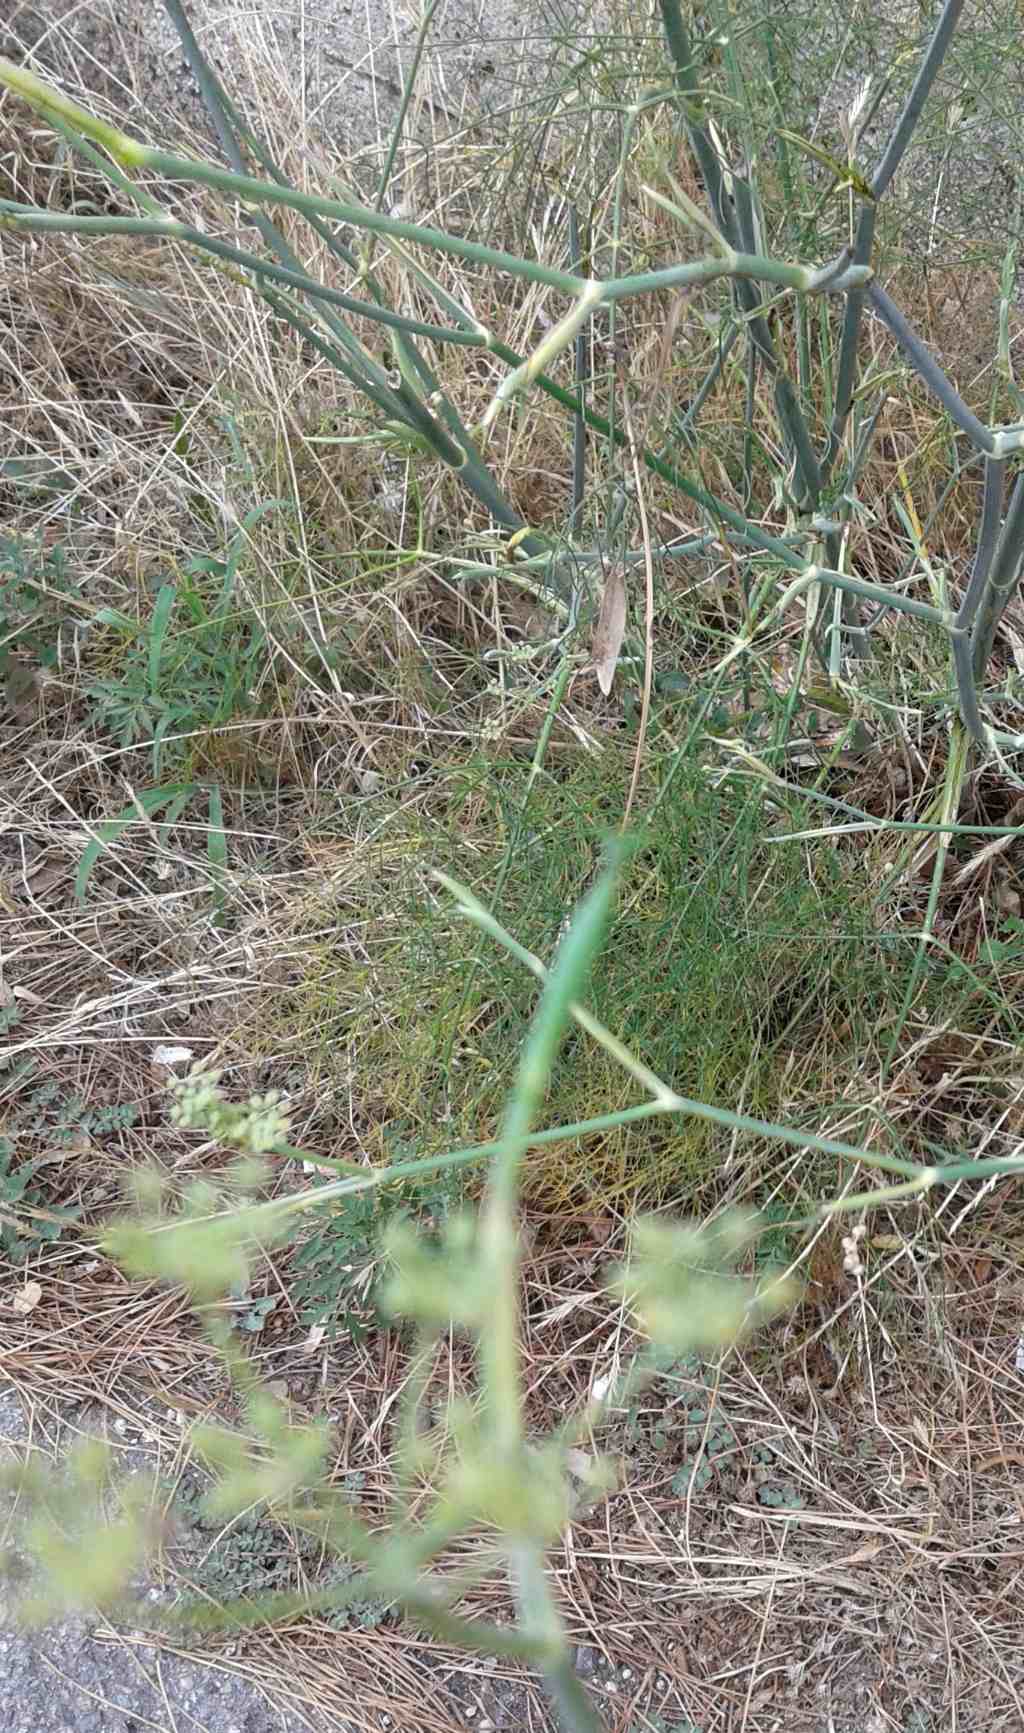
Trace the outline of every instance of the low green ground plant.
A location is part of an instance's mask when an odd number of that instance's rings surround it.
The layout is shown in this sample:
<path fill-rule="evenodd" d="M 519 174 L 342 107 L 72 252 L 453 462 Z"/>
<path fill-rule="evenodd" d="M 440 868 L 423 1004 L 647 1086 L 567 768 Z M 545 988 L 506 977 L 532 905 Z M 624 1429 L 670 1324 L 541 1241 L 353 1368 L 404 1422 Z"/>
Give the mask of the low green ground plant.
<path fill-rule="evenodd" d="M 66 548 L 60 540 L 47 547 L 36 534 L 0 533 L 0 675 L 6 702 L 16 712 L 35 708 L 31 701 L 38 672 L 53 668 L 58 660 L 61 632 L 72 626 L 76 616 L 72 604 L 73 583 Z"/>
<path fill-rule="evenodd" d="M 801 848 L 774 846 L 766 836 L 760 791 L 714 787 L 695 760 L 683 768 L 643 831 L 590 995 L 594 1011 L 681 1093 L 709 1100 L 744 1100 L 751 1111 L 773 1119 L 786 1091 L 785 1077 L 814 1055 L 816 1076 L 828 1076 L 830 1046 L 854 1041 L 867 1053 L 876 1050 L 898 1009 L 909 958 L 889 948 L 864 891 L 858 855 L 818 854 L 811 870 Z M 480 893 L 501 878 L 509 922 L 530 952 L 551 955 L 574 889 L 595 870 L 595 814 L 622 809 L 630 776 L 627 756 L 606 754 L 535 782 L 523 813 L 521 777 L 493 765 L 469 846 L 460 846 L 457 794 L 448 821 L 452 847 L 446 855 L 436 829 L 428 855 L 384 891 L 396 918 L 382 908 L 370 965 L 328 955 L 306 972 L 293 997 L 275 1006 L 275 1029 L 286 1025 L 305 1046 L 315 1037 L 324 1079 L 350 1065 L 376 1084 L 373 1110 L 382 1126 L 404 1122 L 406 1140 L 426 1151 L 439 1135 L 471 1137 L 489 1123 L 496 1095 L 505 1089 L 531 1013 L 529 980 L 511 960 L 478 944 L 425 886 L 429 860 L 471 880 Z M 552 1198 L 658 1196 L 713 1169 L 719 1157 L 710 1128 L 695 1125 L 665 1137 L 624 1135 L 538 1158 L 527 1184 Z M 570 1122 L 627 1087 L 603 1051 L 572 1040 L 554 1069 L 549 1097 L 555 1116 Z M 386 1002 L 367 990 L 371 978 L 389 982 Z"/>
<path fill-rule="evenodd" d="M 204 740 L 224 723 L 237 722 L 254 712 L 253 692 L 264 672 L 267 655 L 265 633 L 244 614 L 208 616 L 197 587 L 163 582 L 156 592 L 151 620 L 131 632 L 128 643 L 120 647 L 117 671 L 108 678 L 94 678 L 86 688 L 86 698 L 98 728 L 108 733 L 123 749 L 143 745 L 150 748 L 152 778 L 156 781 L 201 762 Z"/>
<path fill-rule="evenodd" d="M 0 1247 L 5 1258 L 19 1268 L 48 1245 L 56 1243 L 82 1216 L 78 1205 L 54 1202 L 47 1180 L 47 1169 L 67 1159 L 85 1141 L 100 1139 L 132 1126 L 140 1115 L 138 1103 L 116 1102 L 102 1106 L 88 1102 L 82 1094 L 66 1089 L 61 1082 L 40 1080 L 33 1059 L 23 1060 L 4 1076 L 4 1104 L 0 1138 Z M 8 1017 L 6 1028 L 16 1026 Z"/>
<path fill-rule="evenodd" d="M 412 1219 L 439 1239 L 452 1212 L 463 1202 L 458 1181 L 442 1173 L 416 1184 L 363 1195 L 325 1205 L 322 1212 L 314 1212 L 289 1260 L 289 1292 L 303 1324 L 324 1329 L 330 1339 L 342 1333 L 359 1343 L 365 1340 L 371 1327 L 385 1324 L 384 1288 L 386 1272 L 381 1243 L 398 1220 Z M 401 1166 L 422 1144 L 407 1146 L 400 1137 L 390 1136 L 384 1141 L 392 1162 Z"/>

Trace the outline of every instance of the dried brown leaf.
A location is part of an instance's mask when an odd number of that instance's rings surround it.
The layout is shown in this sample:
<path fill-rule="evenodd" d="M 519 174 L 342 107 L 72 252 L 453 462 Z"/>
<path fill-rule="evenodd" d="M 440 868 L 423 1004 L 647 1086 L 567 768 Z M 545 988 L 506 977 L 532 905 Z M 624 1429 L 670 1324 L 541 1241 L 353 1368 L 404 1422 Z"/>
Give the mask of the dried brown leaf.
<path fill-rule="evenodd" d="M 14 1311 L 20 1315 L 26 1316 L 32 1312 L 41 1300 L 43 1291 L 41 1285 L 36 1281 L 32 1280 L 27 1282 L 21 1289 L 16 1291 L 11 1295 L 9 1303 Z"/>
<path fill-rule="evenodd" d="M 610 694 L 625 631 L 627 602 L 623 569 L 615 564 L 608 570 L 599 614 L 593 636 L 591 649 L 600 689 L 605 697 Z"/>

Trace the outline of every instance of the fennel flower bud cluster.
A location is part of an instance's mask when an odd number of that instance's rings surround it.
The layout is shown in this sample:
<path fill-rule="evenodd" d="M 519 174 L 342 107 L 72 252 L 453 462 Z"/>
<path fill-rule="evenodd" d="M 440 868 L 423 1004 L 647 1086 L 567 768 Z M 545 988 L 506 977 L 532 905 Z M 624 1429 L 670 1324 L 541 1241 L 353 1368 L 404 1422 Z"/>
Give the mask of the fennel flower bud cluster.
<path fill-rule="evenodd" d="M 204 1130 L 214 1137 L 253 1155 L 258 1155 L 271 1150 L 289 1139 L 289 1122 L 280 1091 L 274 1090 L 252 1096 L 247 1103 L 235 1104 L 226 1100 L 220 1088 L 221 1071 L 217 1069 L 197 1069 L 173 1085 L 174 1101 L 170 1116 L 173 1123 L 183 1128 Z"/>

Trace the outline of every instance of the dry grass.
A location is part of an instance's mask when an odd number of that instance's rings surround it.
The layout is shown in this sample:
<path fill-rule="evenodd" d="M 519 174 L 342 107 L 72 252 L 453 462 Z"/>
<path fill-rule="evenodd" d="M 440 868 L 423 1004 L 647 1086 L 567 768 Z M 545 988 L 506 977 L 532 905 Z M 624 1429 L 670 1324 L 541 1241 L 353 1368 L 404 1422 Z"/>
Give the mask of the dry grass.
<path fill-rule="evenodd" d="M 449 478 L 368 447 L 312 444 L 329 429 L 362 429 L 334 374 L 281 335 L 240 287 L 176 251 L 50 240 L 30 248 L 3 236 L 3 455 L 53 456 L 73 474 L 75 583 L 56 662 L 2 732 L 4 1008 L 15 1010 L 0 1094 L 15 1111 L 30 1056 L 35 1084 L 139 1109 L 133 1127 L 75 1140 L 45 1171 L 48 1197 L 83 1210 L 83 1226 L 30 1261 L 43 1296 L 28 1317 L 0 1308 L 1 1363 L 42 1430 L 82 1404 L 120 1422 L 171 1483 L 191 1471 L 190 1420 L 233 1410 L 219 1370 L 178 1295 L 131 1285 L 93 1251 L 92 1234 L 119 1201 L 125 1170 L 154 1159 L 177 1183 L 223 1158 L 169 1130 L 161 1042 L 227 1061 L 238 1087 L 286 1086 L 298 1141 L 329 1155 L 379 1155 L 379 1080 L 361 1074 L 328 993 L 308 991 L 337 956 L 361 970 L 386 1032 L 393 982 L 380 962 L 415 866 L 450 820 L 456 782 L 529 760 L 545 710 L 534 684 L 484 657 L 531 641 L 532 610 L 501 567 L 474 591 L 455 580 L 450 553 L 494 545 Z M 797 1314 L 713 1372 L 715 1413 L 732 1440 L 688 1493 L 671 1485 L 699 1445 L 682 1412 L 709 1401 L 688 1373 L 665 1380 L 600 1442 L 621 1460 L 620 1488 L 569 1532 L 552 1566 L 574 1639 L 620 1733 L 691 1722 L 705 1733 L 822 1728 L 1008 1730 L 1022 1724 L 1016 1584 L 1020 1566 L 1020 1190 L 1011 1179 L 951 1194 L 933 1212 L 872 1217 L 859 1277 L 846 1274 L 833 1236 L 786 1249 L 808 1284 Z M 87 710 L 88 681 L 119 655 L 103 625 L 76 631 L 105 606 L 144 616 L 153 579 L 237 532 L 248 511 L 274 497 L 290 506 L 243 529 L 237 612 L 258 621 L 267 643 L 255 713 L 188 731 L 189 773 L 228 783 L 229 923 L 215 924 L 218 874 L 198 807 L 167 835 L 144 817 L 98 865 L 84 904 L 73 893 L 82 848 L 151 776 L 146 754 L 99 737 Z M 1018 982 L 1007 986 L 1005 1016 L 960 997 L 947 1015 L 923 1003 L 888 1075 L 877 1043 L 830 1048 L 828 1067 L 796 1042 L 779 1080 L 780 1114 L 841 1137 L 972 1144 L 980 1156 L 1019 1147 Z M 535 1684 L 507 1667 L 469 1660 L 400 1625 L 340 1631 L 311 1617 L 204 1651 L 309 1714 L 377 1730 L 384 1715 L 421 1733 L 476 1724 L 548 1725 Z M 558 1207 L 553 1184 L 528 1217 L 523 1317 L 531 1417 L 539 1427 L 564 1414 L 628 1349 L 631 1324 L 601 1297 L 602 1274 L 622 1250 L 628 1186 L 606 1188 L 589 1211 Z M 309 1351 L 281 1259 L 265 1275 L 284 1299 L 255 1354 L 301 1418 L 329 1415 L 337 1429 L 336 1479 L 358 1471 L 366 1510 L 386 1514 L 390 1417 L 406 1370 L 398 1339 L 384 1330 Z M 912 547 L 892 498 L 924 525 L 944 482 L 949 451 L 929 407 L 912 394 L 892 402 L 863 495 L 876 521 L 860 532 L 856 557 L 869 577 L 892 577 Z M 880 695 L 900 709 L 900 753 L 843 765 L 842 796 L 891 818 L 911 817 L 940 782 L 946 746 L 922 697 L 935 687 L 927 646 Z M 504 423 L 490 453 L 516 506 L 535 524 L 564 521 L 568 470 L 564 420 L 535 405 Z M 996 854 L 964 853 L 942 904 L 942 938 L 969 961 L 1020 893 L 1021 853 L 1015 837 Z M 816 1202 L 826 1178 L 751 1142 L 719 1146 L 720 1168 L 691 1178 L 685 1204 L 697 1211 L 755 1195 L 780 1209 Z M 921 319 L 973 402 L 989 392 L 977 312 L 955 279 L 933 285 Z M 0 159 L 18 192 L 58 205 L 96 191 L 5 109 Z M 697 571 L 665 596 L 658 655 L 695 669 L 718 653 L 690 627 L 728 617 L 721 586 Z M 552 736 L 555 771 L 606 748 L 622 716 L 581 673 Z M 448 266 L 448 285 L 522 350 L 536 337 L 543 309 L 534 292 L 507 301 Z M 316 161 L 255 55 L 246 77 L 286 170 Z M 965 476 L 927 543 L 956 578 L 969 556 L 977 500 Z M 735 498 L 729 389 L 709 400 L 702 463 L 708 483 Z M 626 330 L 635 399 L 660 372 L 666 308 L 648 306 Z M 414 182 L 422 220 L 450 215 L 461 142 Z M 0 503 L 10 525 L 56 539 L 69 533 L 52 501 L 8 490 Z M 965 820 L 1002 822 L 1017 794 L 990 771 L 973 779 Z M 461 359 L 451 382 L 471 422 L 496 382 L 490 361 Z M 457 804 L 464 847 L 483 852 L 494 809 L 472 793 Z M 471 1367 L 457 1343 L 435 1369 L 437 1396 L 471 1388 Z M 897 904 L 904 934 L 917 932 L 928 885 L 908 875 Z M 664 489 L 649 483 L 653 533 L 688 528 Z M 663 217 L 639 211 L 632 239 L 655 254 L 668 242 Z M 707 335 L 693 311 L 682 331 L 691 385 Z M 894 866 L 895 844 L 877 843 L 860 858 L 875 884 Z M 470 1602 L 493 1616 L 508 1611 L 504 1584 L 491 1578 Z M 478 186 L 457 183 L 464 202 L 483 201 L 490 163 L 481 159 Z M 337 266 L 305 239 L 304 254 L 331 281 Z M 231 228 L 231 213 L 206 200 L 204 220 Z M 22 1143 L 26 1156 L 47 1152 L 46 1126 Z M 296 1030 L 297 988 L 313 1021 Z M 173 1542 L 160 1568 L 177 1581 Z M 891 359 L 873 327 L 879 370 Z"/>

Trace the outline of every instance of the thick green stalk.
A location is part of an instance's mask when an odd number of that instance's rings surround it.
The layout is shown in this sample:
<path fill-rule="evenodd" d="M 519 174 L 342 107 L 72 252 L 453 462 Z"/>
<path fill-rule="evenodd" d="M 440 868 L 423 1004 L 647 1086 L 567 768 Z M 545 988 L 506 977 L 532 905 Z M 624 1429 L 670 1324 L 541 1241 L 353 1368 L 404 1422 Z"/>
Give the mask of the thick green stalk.
<path fill-rule="evenodd" d="M 309 325 L 284 301 L 272 291 L 266 289 L 264 296 L 270 306 L 329 361 L 331 365 L 388 414 L 422 436 L 436 456 L 455 472 L 499 525 L 513 533 L 526 528 L 521 517 L 503 498 L 482 463 L 467 463 L 467 453 L 404 384 L 395 392 L 389 386 L 363 374 L 332 344 Z M 527 552 L 543 557 L 551 551 L 540 536 L 528 535 L 520 544 Z"/>
<path fill-rule="evenodd" d="M 960 713 L 964 725 L 971 738 L 985 750 L 991 746 L 991 734 L 981 713 L 977 687 L 972 660 L 970 643 L 966 633 L 955 625 L 951 630 L 951 639 L 954 669 L 958 689 Z"/>
<path fill-rule="evenodd" d="M 644 448 L 640 454 L 643 462 L 654 473 L 714 514 L 718 520 L 728 523 L 738 538 L 767 552 L 777 552 L 786 546 L 774 540 L 706 491 L 689 482 L 662 457 Z M 625 431 L 615 425 L 613 377 L 609 415 L 604 416 L 588 407 L 585 395 L 561 385 L 542 371 L 536 375 L 534 384 L 554 401 L 572 413 L 575 425 L 581 419 L 585 427 L 600 433 L 624 450 L 628 444 Z M 394 253 L 461 329 L 480 330 L 478 323 L 428 270 L 399 243 L 392 243 Z M 490 351 L 516 371 L 526 366 L 526 358 L 493 334 L 489 340 Z M 692 409 L 693 414 L 713 386 L 717 372 L 707 380 Z M 738 335 L 739 327 L 733 326 L 724 343 L 722 361 Z M 609 331 L 613 330 L 618 304 L 613 301 L 609 308 Z M 613 214 L 612 255 L 617 256 Z"/>
<path fill-rule="evenodd" d="M 517 1211 L 520 1166 L 527 1147 L 531 1125 L 546 1093 L 551 1067 L 579 988 L 599 947 L 615 890 L 615 856 L 579 907 L 550 972 L 521 1057 L 479 1222 L 479 1249 L 494 1290 L 479 1330 L 479 1349 L 490 1438 L 499 1459 L 521 1468 L 525 1441 L 523 1398 L 519 1378 L 519 1240 Z M 533 1534 L 510 1532 L 507 1553 L 515 1585 L 521 1632 L 537 1646 L 543 1671 L 568 1733 L 600 1733 L 600 1725 L 572 1671 L 564 1632 L 546 1579 L 540 1546 Z"/>
<path fill-rule="evenodd" d="M 999 622 L 1020 583 L 1022 560 L 1024 556 L 1024 471 L 1015 483 L 1006 517 L 993 557 L 983 593 L 975 605 L 977 610 L 971 638 L 972 664 L 975 678 L 979 684 L 983 681 Z"/>
<path fill-rule="evenodd" d="M 596 1713 L 574 1671 L 564 1632 L 545 1572 L 543 1559 L 537 1546 L 523 1545 L 514 1549 L 511 1560 L 515 1579 L 521 1630 L 535 1641 L 547 1658 L 541 1663 L 546 1683 L 565 1733 L 605 1733 L 604 1722 Z"/>
<path fill-rule="evenodd" d="M 978 687 L 989 654 L 986 650 L 982 666 L 976 672 L 971 642 L 971 634 L 978 611 L 986 597 L 992 594 L 989 585 L 990 575 L 998 544 L 1005 477 L 1005 460 L 990 457 L 985 460 L 982 518 L 977 547 L 969 583 L 951 629 L 954 665 L 959 690 L 961 714 L 965 725 L 976 743 L 987 749 L 991 744 L 991 734 L 981 714 Z"/>
<path fill-rule="evenodd" d="M 448 434 L 404 379 L 393 394 L 386 374 L 342 322 L 321 311 L 321 316 L 336 340 L 347 350 L 352 360 L 338 369 L 363 391 L 367 377 L 375 388 L 367 393 L 381 406 L 390 399 L 390 412 L 420 434 L 443 462 L 459 472 L 464 483 L 497 522 L 510 529 L 523 528 L 522 520 L 503 497 L 450 404 L 442 394 L 440 401 L 452 432 Z M 245 167 L 233 125 L 232 107 L 196 42 L 179 0 L 164 0 L 200 85 L 228 158 L 238 172 Z M 283 276 L 310 294 L 310 281 L 278 229 L 261 215 L 255 219 L 262 235 L 284 261 Z M 426 370 L 410 340 L 417 322 L 404 320 L 381 306 L 382 321 L 397 331 L 396 343 L 404 343 L 406 354 L 421 373 Z M 338 367 L 339 352 L 302 324 L 285 304 L 265 290 L 263 295 Z M 365 272 L 367 282 L 376 295 L 375 303 L 355 303 L 348 308 L 374 318 L 374 310 L 382 300 L 371 273 Z M 352 259 L 320 222 L 310 218 L 317 230 L 339 256 Z M 431 375 L 426 395 L 433 395 L 437 386 Z M 269 173 L 274 173 L 273 165 L 260 153 Z M 540 550 L 542 544 L 531 536 L 529 545 Z M 415 334 L 432 334 L 427 326 Z M 335 299 L 335 292 L 319 299 Z"/>
<path fill-rule="evenodd" d="M 521 518 L 501 492 L 447 395 L 439 390 L 436 381 L 412 340 L 414 335 L 430 334 L 414 330 L 415 320 L 397 324 L 397 316 L 389 312 L 383 321 L 396 330 L 395 343 L 405 364 L 402 381 L 396 393 L 405 410 L 404 419 L 423 436 L 444 462 L 457 470 L 465 486 L 497 522 L 510 529 L 524 528 Z M 240 173 L 244 168 L 232 106 L 198 45 L 179 0 L 165 0 L 165 5 L 180 36 L 185 53 L 196 75 L 231 166 Z M 343 323 L 320 309 L 320 317 L 336 338 L 371 373 L 379 371 Z M 261 232 L 288 268 L 304 277 L 301 267 L 278 229 L 261 216 L 256 219 Z M 309 216 L 313 227 L 338 256 L 353 259 L 316 217 Z M 383 307 L 384 299 L 368 264 L 359 270 L 375 299 Z M 289 190 L 262 149 L 259 157 L 279 188 Z M 425 390 L 418 393 L 409 381 L 410 371 L 419 376 Z M 448 432 L 428 408 L 425 400 L 438 407 Z M 540 551 L 543 544 L 531 535 L 527 544 L 530 551 Z M 421 46 L 434 9 L 431 5 L 424 23 Z M 454 438 L 458 456 L 451 457 L 450 439 Z M 415 66 L 406 90 L 411 96 Z M 397 149 L 397 131 L 392 143 Z"/>
<path fill-rule="evenodd" d="M 678 438 L 686 440 L 697 416 L 719 379 L 740 332 L 740 325 L 732 320 L 724 333 L 720 332 L 718 345 L 715 359 L 682 416 L 675 422 L 675 432 Z"/>
<path fill-rule="evenodd" d="M 334 369 L 382 412 L 404 426 L 409 426 L 403 401 L 392 389 L 385 375 L 375 368 L 369 369 L 362 364 L 360 358 L 347 354 L 301 317 L 288 301 L 272 290 L 264 289 L 263 297 L 272 311 L 321 354 Z M 454 464 L 458 455 L 440 448 L 436 454 L 442 462 Z"/>
<path fill-rule="evenodd" d="M 393 220 L 354 204 L 297 193 L 293 189 L 150 149 L 78 108 L 23 69 L 0 61 L 0 79 L 44 111 L 60 116 L 97 141 L 116 158 L 179 178 L 212 185 L 242 198 L 294 208 L 311 217 L 327 215 L 406 240 L 414 240 L 576 293 L 590 286 L 574 274 L 559 272 L 416 225 Z M 751 545 L 775 554 L 788 566 L 800 567 L 800 557 L 776 538 L 770 536 L 646 451 L 643 461 Z M 601 297 L 656 290 L 673 283 L 702 280 L 721 273 L 721 261 L 708 261 L 696 267 L 684 266 L 601 284 Z M 759 272 L 766 278 L 811 292 L 825 274 L 738 254 L 732 269 Z M 304 273 L 271 223 L 262 229 L 289 269 Z M 623 430 L 612 431 L 602 417 L 585 410 L 586 424 L 610 435 L 617 444 L 624 444 Z M 578 414 L 578 400 L 543 378 L 542 387 Z M 338 321 L 329 321 L 334 337 L 352 352 L 357 348 L 351 336 Z M 222 135 L 233 140 L 223 103 L 217 102 Z M 506 505 L 497 520 L 519 528 L 519 520 Z M 352 354 L 359 367 L 379 371 L 364 353 Z M 506 347 L 493 343 L 495 353 L 512 355 Z M 240 162 L 237 144 L 232 142 L 231 155 Z M 178 0 L 169 0 L 173 14 Z"/>
<path fill-rule="evenodd" d="M 586 449 L 587 437 L 586 422 L 583 414 L 586 398 L 590 348 L 588 326 L 584 322 L 576 334 L 574 352 L 574 373 L 578 407 L 573 422 L 572 489 L 567 533 L 573 538 L 578 537 L 582 528 L 586 477 Z M 577 273 L 581 271 L 582 259 L 578 214 L 574 204 L 570 204 L 568 212 L 570 265 Z"/>
<path fill-rule="evenodd" d="M 518 1235 L 517 1210 L 520 1164 L 528 1145 L 532 1123 L 546 1093 L 551 1067 L 579 989 L 600 942 L 614 896 L 617 850 L 578 910 L 570 928 L 561 943 L 520 1060 L 480 1220 L 480 1250 L 494 1281 L 494 1293 L 480 1338 L 481 1369 L 489 1407 L 490 1428 L 498 1453 L 512 1458 L 523 1443 L 523 1414 L 518 1372 Z"/>
<path fill-rule="evenodd" d="M 276 183 L 269 183 L 150 149 L 87 114 L 23 70 L 0 60 L 0 78 L 46 113 L 58 113 L 123 161 L 232 192 L 239 197 L 298 209 L 308 216 L 332 216 L 406 240 L 437 244 L 439 248 L 574 292 L 590 286 L 574 275 L 555 271 L 412 224 L 400 222 L 342 201 L 315 198 Z M 729 526 L 748 544 L 773 553 L 791 567 L 802 563 L 778 538 L 771 537 L 646 451 L 644 463 Z M 679 281 L 698 280 L 721 274 L 721 261 L 709 261 L 697 267 L 671 267 L 665 272 L 615 280 L 600 287 L 614 298 L 627 292 L 653 290 Z M 766 279 L 811 291 L 823 273 L 739 255 L 733 268 L 766 273 Z M 302 270 L 271 223 L 262 230 L 283 259 L 286 270 Z M 587 424 L 611 435 L 617 444 L 625 443 L 621 429 L 612 433 L 604 419 L 586 411 Z M 352 351 L 356 347 L 350 334 L 337 321 L 329 320 L 336 340 Z M 563 394 L 545 379 L 542 386 L 577 413 L 580 406 L 572 393 Z M 520 527 L 518 517 L 506 506 L 496 516 L 511 527 Z M 221 132 L 233 139 L 225 113 L 221 112 Z M 378 371 L 364 354 L 358 354 L 358 365 Z M 233 158 L 240 161 L 237 144 L 232 145 Z M 473 453 L 469 462 L 482 468 Z"/>
<path fill-rule="evenodd" d="M 822 460 L 823 479 L 827 480 L 841 448 L 852 406 L 857 374 L 857 361 L 866 290 L 862 284 L 848 290 L 843 320 L 836 383 L 834 413 L 826 451 Z M 862 266 L 870 266 L 874 239 L 876 211 L 875 205 L 864 205 L 859 219 L 853 251 L 853 263 Z"/>
<path fill-rule="evenodd" d="M 872 282 L 866 292 L 875 310 L 891 331 L 913 367 L 937 397 L 954 422 L 967 436 L 977 449 L 993 455 L 997 453 L 996 435 L 978 419 L 958 394 L 927 348 L 916 334 L 903 314 L 879 284 Z"/>
<path fill-rule="evenodd" d="M 741 544 L 773 556 L 788 568 L 802 570 L 805 564 L 804 557 L 785 541 L 763 530 L 657 455 L 644 448 L 639 455 L 646 468 L 667 482 L 708 513 L 718 526 L 727 525 Z M 620 448 L 628 448 L 628 442 L 624 429 L 613 427 L 608 418 L 585 405 L 583 413 L 587 426 L 609 438 Z M 579 408 L 574 393 L 558 384 L 543 373 L 537 376 L 536 385 L 553 399 L 574 412 Z M 493 352 L 511 364 L 523 364 L 518 354 L 498 339 L 492 343 Z"/>
<path fill-rule="evenodd" d="M 318 282 L 302 271 L 275 264 L 168 217 L 122 217 L 78 215 L 40 210 L 0 199 L 0 227 L 20 232 L 47 232 L 104 235 L 127 234 L 175 240 L 236 265 L 258 277 L 294 289 L 318 303 L 337 307 L 390 329 L 461 347 L 488 347 L 489 335 L 480 327 L 476 332 L 428 323 L 401 315 L 374 301 L 365 301 Z"/>
<path fill-rule="evenodd" d="M 803 501 L 809 510 L 816 505 L 821 492 L 822 478 L 807 424 L 788 376 L 780 370 L 776 377 L 774 399 L 779 422 L 787 436 L 796 458 L 797 467 L 803 486 Z"/>
<path fill-rule="evenodd" d="M 231 194 L 246 206 L 280 206 L 308 215 L 332 217 L 367 232 L 384 234 L 561 290 L 574 298 L 592 292 L 595 284 L 576 275 L 429 227 L 393 218 L 354 202 L 323 197 L 144 145 L 68 101 L 36 77 L 0 57 L 0 80 L 44 113 L 56 113 L 107 149 L 116 161 L 159 174 L 172 183 L 206 185 Z M 723 275 L 745 276 L 811 293 L 828 277 L 829 267 L 817 271 L 735 251 L 728 260 L 714 259 L 611 280 L 598 284 L 602 300 L 708 281 Z M 851 266 L 831 287 L 840 289 L 867 276 Z"/>
<path fill-rule="evenodd" d="M 978 608 L 985 593 L 999 536 L 1005 480 L 1006 462 L 1002 459 L 986 457 L 984 467 L 984 485 L 981 526 L 969 583 L 956 617 L 956 626 L 969 632 L 973 627 Z"/>
<path fill-rule="evenodd" d="M 811 563 L 805 563 L 802 575 L 790 584 L 774 604 L 759 626 L 761 630 L 771 623 L 790 603 L 814 584 L 821 583 L 861 598 L 880 603 L 884 606 L 946 628 L 951 624 L 949 617 L 937 607 L 845 573 Z M 759 609 L 760 598 L 755 598 L 751 610 L 756 620 Z"/>
<path fill-rule="evenodd" d="M 836 277 L 831 276 L 831 267 L 816 269 L 730 249 L 727 254 L 599 282 L 600 299 L 606 303 L 623 297 L 656 292 L 665 289 L 697 286 L 724 277 L 741 278 L 770 283 L 802 293 L 814 294 L 823 286 L 838 292 L 851 285 L 866 282 L 870 274 L 866 268 L 849 265 Z"/>
<path fill-rule="evenodd" d="M 230 194 L 248 207 L 277 206 L 309 216 L 329 217 L 367 232 L 391 235 L 481 265 L 487 265 L 576 296 L 586 284 L 574 275 L 430 228 L 391 217 L 354 202 L 317 196 L 146 145 L 90 114 L 26 70 L 0 57 L 0 81 L 44 114 L 55 113 L 107 150 L 117 163 L 159 174 L 170 183 L 205 185 Z"/>
<path fill-rule="evenodd" d="M 928 94 L 944 58 L 963 9 L 964 0 L 947 0 L 909 95 L 870 184 L 876 202 L 888 188 L 911 139 Z M 823 466 L 827 478 L 841 445 L 851 406 L 856 377 L 856 364 L 865 295 L 863 287 L 852 289 L 848 296 L 841 341 L 834 416 Z M 862 209 L 858 224 L 853 254 L 855 263 L 870 266 L 876 225 L 876 204 L 868 204 Z"/>
<path fill-rule="evenodd" d="M 696 73 L 692 47 L 678 0 L 659 0 L 664 32 L 675 70 L 676 86 L 683 99 L 689 142 L 699 167 L 711 207 L 720 230 L 735 250 L 746 235 L 747 249 L 754 234 L 752 189 L 741 176 L 733 175 L 733 201 L 727 195 L 717 150 L 704 120 L 705 108 Z M 747 275 L 733 277 L 734 300 L 743 315 L 751 347 L 755 355 L 776 379 L 776 401 L 783 433 L 792 445 L 803 487 L 803 505 L 808 512 L 815 510 L 821 489 L 809 426 L 786 374 L 774 338 Z M 831 277 L 830 286 L 841 286 Z"/>

